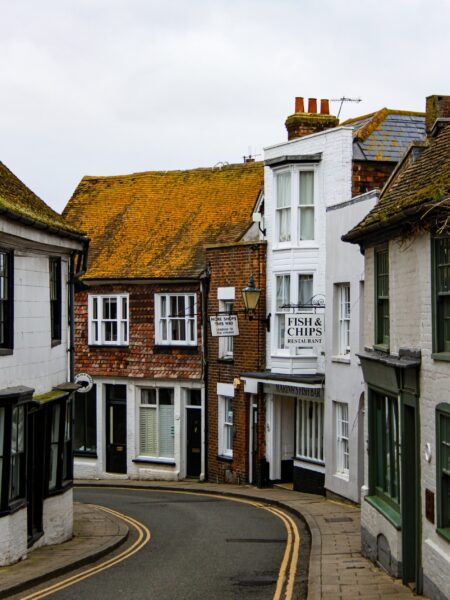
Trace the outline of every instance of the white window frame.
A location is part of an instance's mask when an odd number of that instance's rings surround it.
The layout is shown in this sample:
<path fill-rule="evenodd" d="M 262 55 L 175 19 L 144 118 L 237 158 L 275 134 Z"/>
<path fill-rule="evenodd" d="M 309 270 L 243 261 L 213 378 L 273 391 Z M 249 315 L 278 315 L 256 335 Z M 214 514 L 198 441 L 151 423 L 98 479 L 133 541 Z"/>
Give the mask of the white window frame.
<path fill-rule="evenodd" d="M 197 298 L 196 293 L 159 293 L 155 295 L 155 343 L 159 345 L 176 346 L 197 346 Z M 171 322 L 175 320 L 184 323 L 185 339 L 172 339 L 172 331 Z M 170 315 L 171 298 L 177 298 L 177 303 L 179 298 L 184 298 L 184 303 L 185 309 L 184 314 Z M 193 298 L 192 311 L 189 310 L 190 298 Z M 165 311 L 162 307 L 165 302 Z"/>
<path fill-rule="evenodd" d="M 350 323 L 351 315 L 350 292 L 350 283 L 343 283 L 341 284 L 337 284 L 338 302 L 338 309 L 339 313 L 338 318 L 338 354 L 344 356 L 350 354 Z"/>
<path fill-rule="evenodd" d="M 308 302 L 310 303 L 314 295 L 314 273 L 300 273 L 298 274 L 297 283 L 297 290 L 298 288 L 297 294 L 298 292 L 297 304 L 300 305 L 300 289 L 301 281 L 306 279 L 307 277 L 311 282 L 311 292 L 312 292 L 310 297 L 305 299 L 308 304 Z"/>
<path fill-rule="evenodd" d="M 315 200 L 316 192 L 315 169 L 300 169 L 296 172 L 298 173 L 298 178 L 296 182 L 298 189 L 298 200 L 297 204 L 298 210 L 298 238 L 299 243 L 306 242 L 310 242 L 314 241 L 316 237 L 315 216 Z M 303 204 L 300 189 L 302 175 L 307 173 L 312 175 L 313 188 L 312 193 L 312 202 L 308 204 Z M 302 211 L 310 211 L 311 209 L 313 213 L 313 233 L 312 237 L 308 237 L 302 238 L 301 230 L 302 228 Z"/>
<path fill-rule="evenodd" d="M 233 458 L 234 418 L 234 408 L 233 406 L 234 398 L 229 396 L 219 396 L 218 397 L 219 408 L 218 415 L 219 416 L 218 429 L 219 436 L 218 443 L 218 449 L 219 455 L 229 458 Z"/>
<path fill-rule="evenodd" d="M 88 296 L 88 345 L 94 345 L 127 346 L 129 343 L 129 294 L 93 294 Z M 109 318 L 104 315 L 105 311 L 104 301 L 111 300 L 116 301 L 117 311 L 115 318 Z M 115 324 L 117 333 L 115 340 L 108 340 L 106 331 L 108 323 Z"/>
<path fill-rule="evenodd" d="M 234 353 L 234 336 L 223 336 L 219 338 L 218 348 L 219 358 L 225 360 L 229 360 L 233 359 Z M 234 309 L 234 301 L 230 300 L 219 300 L 219 309 L 220 313 L 227 314 L 232 314 Z"/>
<path fill-rule="evenodd" d="M 335 402 L 336 428 L 336 473 L 342 477 L 349 479 L 349 407 L 347 403 Z"/>
<path fill-rule="evenodd" d="M 304 459 L 317 463 L 324 464 L 323 440 L 324 422 L 324 404 L 322 400 L 308 399 L 297 398 L 297 404 L 296 408 L 297 414 L 296 419 L 297 423 L 296 432 L 296 457 L 299 459 Z M 314 435 L 317 429 L 318 436 Z"/>
<path fill-rule="evenodd" d="M 171 462 L 175 462 L 175 388 L 168 388 L 164 387 L 160 388 L 140 388 L 138 395 L 139 400 L 138 421 L 138 434 L 137 438 L 138 448 L 138 453 L 139 457 L 150 459 L 156 459 L 162 461 Z M 171 426 L 171 430 L 168 435 L 172 437 L 173 443 L 173 450 L 171 454 L 161 454 L 160 445 L 160 391 L 168 389 L 172 391 L 172 404 L 174 416 L 173 417 L 173 422 Z M 146 453 L 141 444 L 141 429 L 142 425 L 141 420 L 141 410 L 152 410 L 156 412 L 156 443 L 157 449 L 155 453 Z M 156 396 L 154 405 L 143 401 L 145 393 L 151 390 L 154 391 Z"/>
<path fill-rule="evenodd" d="M 292 244 L 292 200 L 293 174 L 291 170 L 284 170 L 275 174 L 275 192 L 276 230 L 276 239 L 278 244 Z M 281 179 L 289 176 L 289 196 L 284 204 L 279 203 L 281 200 L 279 192 L 279 183 Z M 281 228 L 284 220 L 286 220 L 288 224 L 284 235 L 281 234 Z"/>
<path fill-rule="evenodd" d="M 284 331 L 285 323 L 285 314 L 291 309 L 285 308 L 286 309 L 281 308 L 282 305 L 291 303 L 292 286 L 291 285 L 292 277 L 290 273 L 279 273 L 275 275 L 275 282 L 274 286 L 275 296 L 274 303 L 275 311 L 275 329 L 274 333 L 275 337 L 275 342 L 274 346 L 278 352 L 279 351 L 288 352 L 289 351 L 284 344 L 284 335 L 281 337 L 281 331 Z M 279 307 L 278 296 L 278 283 L 279 279 L 283 279 L 283 283 L 282 286 L 285 293 L 286 287 L 285 281 L 289 281 L 287 294 L 283 293 L 283 302 Z"/>

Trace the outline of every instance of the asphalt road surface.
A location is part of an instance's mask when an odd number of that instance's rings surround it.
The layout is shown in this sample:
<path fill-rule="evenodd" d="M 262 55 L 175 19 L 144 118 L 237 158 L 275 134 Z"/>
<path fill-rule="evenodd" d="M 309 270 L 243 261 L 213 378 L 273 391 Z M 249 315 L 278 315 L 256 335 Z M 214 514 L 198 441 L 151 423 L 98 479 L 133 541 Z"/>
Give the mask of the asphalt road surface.
<path fill-rule="evenodd" d="M 54 593 L 49 597 L 64 600 L 94 599 L 217 600 L 271 600 L 285 597 L 286 589 L 280 590 L 280 568 L 286 559 L 286 549 L 289 545 L 285 518 L 254 505 L 204 495 L 147 490 L 80 488 L 75 490 L 75 500 L 104 506 L 132 517 L 147 527 L 151 533 L 151 539 L 141 550 L 116 565 Z M 294 521 L 299 530 L 301 543 L 298 567 L 287 564 L 285 582 L 286 587 L 289 573 L 295 573 L 292 600 L 304 597 L 305 589 L 308 535 L 300 522 Z M 294 533 L 288 537 L 294 540 Z"/>

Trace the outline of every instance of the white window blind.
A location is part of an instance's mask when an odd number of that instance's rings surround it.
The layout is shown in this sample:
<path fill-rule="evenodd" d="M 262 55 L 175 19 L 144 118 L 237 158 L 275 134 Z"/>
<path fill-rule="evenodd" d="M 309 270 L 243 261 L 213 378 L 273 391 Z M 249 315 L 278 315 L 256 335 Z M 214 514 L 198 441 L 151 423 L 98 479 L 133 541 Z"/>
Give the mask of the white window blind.
<path fill-rule="evenodd" d="M 139 452 L 141 456 L 165 458 L 174 459 L 174 390 L 170 388 L 141 389 L 141 400 L 139 412 Z"/>

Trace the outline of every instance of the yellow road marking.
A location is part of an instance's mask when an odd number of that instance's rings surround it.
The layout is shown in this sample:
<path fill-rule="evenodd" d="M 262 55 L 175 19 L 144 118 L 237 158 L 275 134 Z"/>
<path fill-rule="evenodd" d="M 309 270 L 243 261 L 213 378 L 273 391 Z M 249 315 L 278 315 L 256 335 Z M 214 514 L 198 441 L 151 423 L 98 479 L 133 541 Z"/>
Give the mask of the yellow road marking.
<path fill-rule="evenodd" d="M 140 550 L 148 543 L 151 538 L 150 530 L 144 525 L 135 519 L 113 510 L 102 506 L 92 505 L 96 508 L 113 515 L 121 519 L 133 527 L 138 533 L 138 537 L 128 549 L 118 555 L 82 572 L 37 592 L 24 597 L 20 600 L 36 600 L 45 597 L 90 577 L 119 563 L 128 558 Z"/>
<path fill-rule="evenodd" d="M 292 600 L 299 552 L 300 538 L 297 525 L 293 519 L 282 510 L 254 500 L 203 492 L 168 490 L 161 489 L 127 488 L 116 486 L 108 486 L 108 489 L 124 490 L 142 492 L 182 494 L 201 496 L 246 504 L 270 512 L 281 520 L 285 526 L 287 533 L 286 547 L 280 567 L 274 596 L 272 600 L 280 600 L 286 580 L 286 574 L 289 564 L 289 574 L 284 596 L 284 600 Z M 144 525 L 135 519 L 111 509 L 102 506 L 92 505 L 99 509 L 116 516 L 131 525 L 138 533 L 138 539 L 126 550 L 120 554 L 98 565 L 37 592 L 24 597 L 20 600 L 36 600 L 43 598 L 92 576 L 117 564 L 130 557 L 144 547 L 151 538 L 150 530 Z M 91 489 L 102 489 L 93 485 Z M 91 486 L 82 486 L 86 488 Z"/>

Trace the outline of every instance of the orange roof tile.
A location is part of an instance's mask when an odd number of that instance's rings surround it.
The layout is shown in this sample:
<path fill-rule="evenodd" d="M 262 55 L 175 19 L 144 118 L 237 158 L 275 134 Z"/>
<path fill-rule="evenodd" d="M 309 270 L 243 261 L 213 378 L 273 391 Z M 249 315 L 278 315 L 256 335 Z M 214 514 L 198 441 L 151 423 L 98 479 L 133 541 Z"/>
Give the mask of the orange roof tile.
<path fill-rule="evenodd" d="M 150 172 L 108 177 L 83 177 L 62 214 L 71 223 L 87 232 L 90 239 L 89 265 L 84 279 L 177 278 L 198 277 L 204 267 L 204 243 L 237 241 L 251 225 L 252 212 L 263 186 L 263 163 L 248 163 L 215 168 L 180 171 Z"/>

